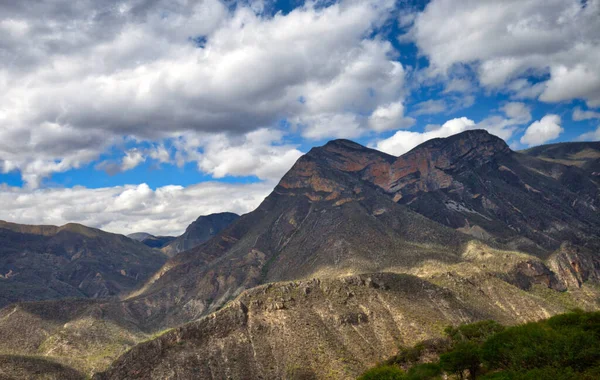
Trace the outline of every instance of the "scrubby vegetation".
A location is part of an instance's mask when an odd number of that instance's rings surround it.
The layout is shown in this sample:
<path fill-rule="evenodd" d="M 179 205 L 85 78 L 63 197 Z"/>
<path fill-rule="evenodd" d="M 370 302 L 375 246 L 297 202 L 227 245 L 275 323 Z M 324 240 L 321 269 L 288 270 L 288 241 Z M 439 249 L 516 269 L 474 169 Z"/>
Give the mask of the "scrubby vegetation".
<path fill-rule="evenodd" d="M 549 319 L 506 328 L 493 321 L 484 321 L 457 327 L 448 327 L 445 331 L 447 339 L 423 342 L 411 348 L 401 349 L 398 355 L 364 373 L 358 380 L 427 380 L 442 379 L 444 375 L 451 379 L 512 380 L 548 379 L 559 380 L 591 380 L 600 378 L 600 312 L 587 313 L 577 310 L 570 313 L 555 316 Z M 438 358 L 430 363 L 423 363 L 429 358 Z"/>

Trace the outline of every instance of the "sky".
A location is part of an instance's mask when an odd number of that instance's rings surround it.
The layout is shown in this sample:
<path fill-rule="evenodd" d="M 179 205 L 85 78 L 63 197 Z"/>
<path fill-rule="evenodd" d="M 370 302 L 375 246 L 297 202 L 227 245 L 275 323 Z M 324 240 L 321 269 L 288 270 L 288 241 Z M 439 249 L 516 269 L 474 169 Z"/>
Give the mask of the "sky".
<path fill-rule="evenodd" d="M 346 138 L 397 156 L 427 140 L 479 128 L 503 138 L 515 150 L 552 142 L 600 140 L 600 0 L 326 0 L 314 1 L 292 0 L 0 0 L 0 219 L 27 224 L 64 224 L 71 221 L 123 234 L 143 231 L 159 235 L 178 235 L 200 215 L 224 211 L 244 213 L 254 210 L 301 154 L 332 139 Z"/>

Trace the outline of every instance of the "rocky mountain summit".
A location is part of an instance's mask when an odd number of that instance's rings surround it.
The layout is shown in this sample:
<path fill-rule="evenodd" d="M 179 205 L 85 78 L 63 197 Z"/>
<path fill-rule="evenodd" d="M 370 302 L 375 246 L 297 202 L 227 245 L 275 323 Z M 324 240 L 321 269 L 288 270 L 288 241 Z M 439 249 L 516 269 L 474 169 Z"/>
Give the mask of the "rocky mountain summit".
<path fill-rule="evenodd" d="M 535 320 L 578 307 L 590 310 L 600 309 L 600 212 L 600 182 L 594 174 L 592 154 L 585 148 L 552 149 L 552 153 L 514 152 L 500 138 L 478 130 L 426 142 L 398 158 L 346 140 L 334 140 L 303 155 L 256 210 L 237 218 L 204 243 L 173 256 L 140 287 L 118 301 L 95 301 L 72 308 L 72 314 L 58 313 L 62 306 L 56 302 L 10 306 L 0 312 L 0 332 L 11 332 L 11 342 L 30 342 L 17 355 L 45 352 L 59 362 L 103 379 L 224 378 L 353 378 L 372 364 L 394 354 L 399 346 L 439 336 L 446 325 L 492 318 L 506 324 Z M 97 358 L 98 347 L 87 348 L 80 340 L 82 325 L 111 350 L 102 361 Z M 45 326 L 35 342 L 14 329 L 24 319 Z M 578 159 L 585 150 L 586 163 L 574 165 L 558 161 Z M 60 321 L 50 323 L 45 315 L 61 315 Z M 71 361 L 74 355 L 89 358 L 84 363 Z M 127 350 L 111 367 L 106 364 Z M 149 341 L 130 348 L 134 344 L 155 336 Z"/>

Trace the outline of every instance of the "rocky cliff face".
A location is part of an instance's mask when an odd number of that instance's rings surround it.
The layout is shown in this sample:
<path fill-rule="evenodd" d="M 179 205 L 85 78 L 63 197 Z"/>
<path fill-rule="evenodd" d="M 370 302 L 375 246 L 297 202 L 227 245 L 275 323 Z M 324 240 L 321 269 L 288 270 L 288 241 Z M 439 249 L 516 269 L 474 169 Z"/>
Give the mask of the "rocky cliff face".
<path fill-rule="evenodd" d="M 218 213 L 205 216 L 201 216 L 195 221 L 187 227 L 186 231 L 180 236 L 167 243 L 161 250 L 170 257 L 179 253 L 193 248 L 209 240 L 236 220 L 240 216 L 236 214 L 226 212 L 224 213 Z"/>
<path fill-rule="evenodd" d="M 70 224 L 61 227 L 51 226 L 31 226 L 0 222 L 0 297 L 0 305 L 4 306 L 13 302 L 71 297 L 89 297 L 94 298 L 114 296 L 131 290 L 142 283 L 162 265 L 166 259 L 164 255 L 121 235 L 112 234 L 80 225 Z"/>

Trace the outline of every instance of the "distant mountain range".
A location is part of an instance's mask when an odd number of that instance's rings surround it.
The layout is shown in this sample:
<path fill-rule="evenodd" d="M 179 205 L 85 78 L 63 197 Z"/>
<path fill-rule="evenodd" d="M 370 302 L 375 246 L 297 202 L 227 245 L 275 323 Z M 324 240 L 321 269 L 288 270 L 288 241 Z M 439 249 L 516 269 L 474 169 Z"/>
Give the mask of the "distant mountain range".
<path fill-rule="evenodd" d="M 54 226 L 33 226 L 16 224 L 0 221 L 0 305 L 4 306 L 13 302 L 74 297 L 86 297 L 95 298 L 115 296 L 132 290 L 154 273 L 166 262 L 166 256 L 124 236 L 110 233 L 76 224 L 68 224 L 60 227 Z"/>
<path fill-rule="evenodd" d="M 209 240 L 231 224 L 240 216 L 233 213 L 226 212 L 224 213 L 217 213 L 204 216 L 200 216 L 197 220 L 190 224 L 182 235 L 170 241 L 162 247 L 161 251 L 171 257 L 179 253 L 191 249 Z"/>
<path fill-rule="evenodd" d="M 55 301 L 9 305 L 0 312 L 0 334 L 6 337 L 0 351 L 14 347 L 12 354 L 25 358 L 38 353 L 100 379 L 197 378 L 354 378 L 366 368 L 396 353 L 398 346 L 410 346 L 422 340 L 439 336 L 445 325 L 489 319 L 508 324 L 538 319 L 574 308 L 600 309 L 600 180 L 598 162 L 600 143 L 557 144 L 519 152 L 512 151 L 504 141 L 484 131 L 474 130 L 443 139 L 433 139 L 397 158 L 346 140 L 335 140 L 302 156 L 257 209 L 240 217 L 200 218 L 181 236 L 161 249 L 171 257 L 136 290 L 117 300 Z M 82 339 L 84 330 L 93 336 Z M 90 347 L 88 341 L 103 342 Z M 26 333 L 21 323 L 30 325 Z M 146 250 L 158 256 L 159 250 Z M 135 343 L 151 339 L 130 349 Z"/>
<path fill-rule="evenodd" d="M 150 247 L 159 249 L 168 256 L 171 257 L 178 253 L 195 247 L 209 240 L 237 219 L 239 215 L 233 213 L 226 212 L 222 213 L 216 213 L 200 217 L 189 225 L 186 230 L 182 235 L 177 237 L 167 236 L 156 236 L 143 232 L 134 233 L 127 236 L 130 238 L 139 241 Z"/>

